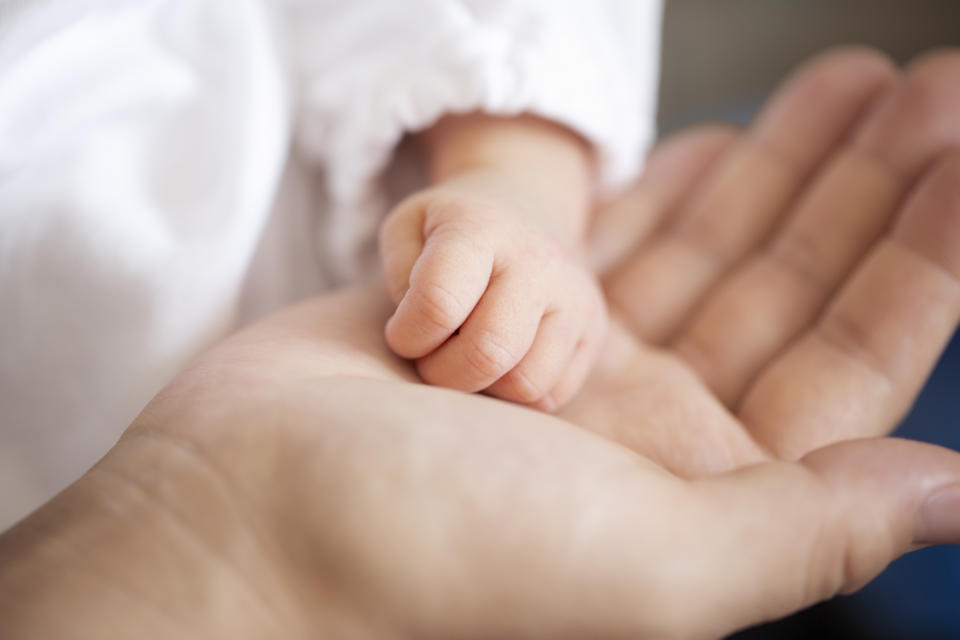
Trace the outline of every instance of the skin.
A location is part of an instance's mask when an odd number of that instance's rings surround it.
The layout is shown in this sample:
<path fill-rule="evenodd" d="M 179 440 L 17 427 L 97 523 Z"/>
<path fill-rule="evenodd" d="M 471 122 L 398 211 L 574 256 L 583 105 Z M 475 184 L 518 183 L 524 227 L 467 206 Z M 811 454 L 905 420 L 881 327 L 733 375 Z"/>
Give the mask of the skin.
<path fill-rule="evenodd" d="M 551 411 L 568 401 L 582 384 L 602 345 L 607 317 L 602 291 L 584 256 L 585 235 L 592 196 L 592 161 L 586 145 L 573 132 L 531 116 L 502 118 L 473 114 L 446 118 L 418 137 L 433 185 L 402 202 L 386 219 L 380 233 L 380 246 L 389 293 L 398 307 L 385 326 L 386 341 L 397 355 L 414 359 L 422 379 L 429 383 L 470 392 L 485 390 L 494 396 Z"/>
<path fill-rule="evenodd" d="M 111 452 L 83 478 L 0 539 L 0 636 L 13 637 L 647 638 L 713 638 L 861 586 L 899 555 L 924 544 L 960 543 L 960 454 L 929 445 L 883 438 L 911 401 L 960 318 L 960 156 L 951 149 L 959 139 L 960 53 L 929 55 L 900 74 L 874 53 L 846 49 L 812 61 L 780 91 L 754 127 L 743 133 L 699 128 L 667 142 L 651 159 L 647 176 L 601 219 L 613 223 L 626 206 L 647 230 L 608 276 L 613 323 L 595 371 L 572 403 L 557 416 L 492 399 L 419 384 L 413 366 L 392 354 L 380 331 L 393 306 L 379 291 L 343 291 L 291 308 L 230 338 L 202 357 L 152 401 Z M 886 218 L 871 235 L 846 217 L 831 226 L 810 223 L 821 266 L 838 264 L 852 245 L 861 248 L 801 325 L 771 322 L 781 342 L 772 349 L 768 332 L 741 332 L 738 322 L 718 323 L 716 342 L 737 341 L 748 354 L 765 353 L 765 361 L 746 377 L 741 359 L 691 357 L 681 344 L 700 319 L 752 286 L 758 293 L 752 315 L 779 318 L 783 274 L 749 275 L 783 240 L 827 207 L 847 211 L 881 200 L 889 186 L 852 170 L 842 180 L 831 176 L 856 156 L 885 153 L 884 168 L 920 160 L 904 196 L 869 214 Z M 739 236 L 737 255 L 725 262 L 708 244 L 697 274 L 663 269 L 657 277 L 673 282 L 687 315 L 673 322 L 673 307 L 646 306 L 629 293 L 669 290 L 646 266 L 650 255 L 670 256 L 678 229 L 718 224 L 703 197 L 722 206 L 753 188 L 765 194 L 742 222 L 767 231 Z M 784 154 L 788 140 L 804 145 L 822 134 L 832 141 L 818 147 L 811 172 L 796 160 L 788 167 L 805 175 L 792 195 L 742 167 L 758 140 Z M 837 116 L 856 110 L 843 126 L 816 113 L 828 97 Z"/>

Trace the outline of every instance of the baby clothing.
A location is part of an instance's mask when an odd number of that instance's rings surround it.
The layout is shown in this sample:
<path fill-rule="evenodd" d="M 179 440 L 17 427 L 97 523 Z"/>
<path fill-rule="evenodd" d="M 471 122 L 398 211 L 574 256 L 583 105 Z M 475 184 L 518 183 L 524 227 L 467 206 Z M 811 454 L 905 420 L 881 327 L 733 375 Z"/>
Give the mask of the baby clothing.
<path fill-rule="evenodd" d="M 0 383 L 0 531 L 66 486 L 103 455 L 148 400 L 197 352 L 245 321 L 326 288 L 377 276 L 374 231 L 395 196 L 419 185 L 415 165 L 397 149 L 406 134 L 427 127 L 444 113 L 481 110 L 502 115 L 530 112 L 573 128 L 597 149 L 603 186 L 613 189 L 633 177 L 653 136 L 660 0 L 19 0 L 8 0 L 0 5 Z"/>

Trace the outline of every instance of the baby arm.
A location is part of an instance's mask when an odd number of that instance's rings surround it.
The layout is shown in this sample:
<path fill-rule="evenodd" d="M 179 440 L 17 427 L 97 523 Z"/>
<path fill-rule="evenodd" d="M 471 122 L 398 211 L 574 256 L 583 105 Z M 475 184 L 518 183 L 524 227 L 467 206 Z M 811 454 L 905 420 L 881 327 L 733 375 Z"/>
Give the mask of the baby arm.
<path fill-rule="evenodd" d="M 386 341 L 399 356 L 416 359 L 421 377 L 429 383 L 471 392 L 483 390 L 502 398 L 551 411 L 566 402 L 580 388 L 599 350 L 606 325 L 606 309 L 598 283 L 585 264 L 582 248 L 593 191 L 592 157 L 585 143 L 569 130 L 532 116 L 501 118 L 476 114 L 445 118 L 419 137 L 427 161 L 431 186 L 405 200 L 391 212 L 381 229 L 380 248 L 390 295 L 398 307 L 386 325 Z"/>

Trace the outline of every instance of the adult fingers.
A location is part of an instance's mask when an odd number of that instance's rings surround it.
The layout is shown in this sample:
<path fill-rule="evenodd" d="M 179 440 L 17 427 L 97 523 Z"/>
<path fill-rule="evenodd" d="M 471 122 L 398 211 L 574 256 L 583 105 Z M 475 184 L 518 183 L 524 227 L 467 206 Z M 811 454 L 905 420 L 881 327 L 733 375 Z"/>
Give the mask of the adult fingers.
<path fill-rule="evenodd" d="M 788 221 L 767 246 L 711 292 L 694 320 L 675 338 L 674 348 L 696 368 L 707 384 L 728 405 L 735 406 L 746 388 L 764 366 L 815 320 L 820 311 L 855 266 L 888 229 L 910 187 L 935 158 L 951 145 L 960 143 L 960 121 L 955 117 L 960 101 L 960 54 L 939 54 L 913 66 L 905 79 L 865 117 L 849 143 L 839 150 L 797 204 Z M 821 98 L 811 95 L 807 97 L 812 109 Z"/>
<path fill-rule="evenodd" d="M 713 285 L 766 238 L 813 171 L 847 134 L 851 126 L 895 77 L 890 63 L 877 54 L 859 49 L 827 53 L 799 70 L 775 96 L 761 114 L 757 123 L 724 154 L 673 223 L 640 254 L 623 265 L 609 280 L 608 292 L 614 304 L 623 311 L 640 339 L 661 343 L 674 334 Z M 811 108 L 811 96 L 817 96 L 817 108 Z"/>
<path fill-rule="evenodd" d="M 886 433 L 906 412 L 960 320 L 960 153 L 952 153 L 939 162 L 916 189 L 891 234 L 871 251 L 813 328 L 762 373 L 745 397 L 738 415 L 761 443 L 782 457 L 795 458 L 826 443 L 847 438 Z"/>
<path fill-rule="evenodd" d="M 736 130 L 726 125 L 713 124 L 694 127 L 672 135 L 657 145 L 647 159 L 643 173 L 637 182 L 615 199 L 599 207 L 592 223 L 588 248 L 588 259 L 595 273 L 605 274 L 626 259 L 632 250 L 637 250 L 669 215 L 677 209 L 689 194 L 691 186 L 698 183 L 738 135 Z"/>

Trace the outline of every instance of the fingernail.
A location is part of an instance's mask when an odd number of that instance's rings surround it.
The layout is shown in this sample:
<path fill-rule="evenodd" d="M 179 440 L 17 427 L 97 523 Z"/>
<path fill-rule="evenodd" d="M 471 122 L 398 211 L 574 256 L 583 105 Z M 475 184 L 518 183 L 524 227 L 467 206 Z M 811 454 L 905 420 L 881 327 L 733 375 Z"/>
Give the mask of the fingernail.
<path fill-rule="evenodd" d="M 937 489 L 928 496 L 920 511 L 913 541 L 918 544 L 960 544 L 960 484 L 954 484 Z"/>

